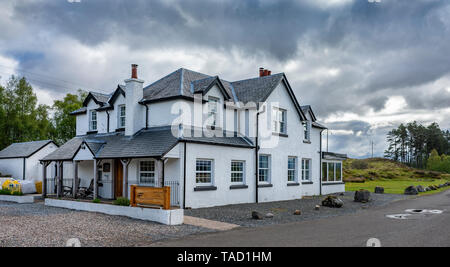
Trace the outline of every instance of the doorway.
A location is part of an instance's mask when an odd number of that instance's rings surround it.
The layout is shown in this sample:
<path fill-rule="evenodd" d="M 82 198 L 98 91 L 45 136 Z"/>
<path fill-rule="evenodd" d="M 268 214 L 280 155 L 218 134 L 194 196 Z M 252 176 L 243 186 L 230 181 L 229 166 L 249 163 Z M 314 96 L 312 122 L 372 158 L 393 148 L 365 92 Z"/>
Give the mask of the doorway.
<path fill-rule="evenodd" d="M 115 199 L 116 199 L 123 196 L 123 166 L 120 160 L 116 159 L 114 163 L 115 168 L 114 173 L 114 195 Z"/>

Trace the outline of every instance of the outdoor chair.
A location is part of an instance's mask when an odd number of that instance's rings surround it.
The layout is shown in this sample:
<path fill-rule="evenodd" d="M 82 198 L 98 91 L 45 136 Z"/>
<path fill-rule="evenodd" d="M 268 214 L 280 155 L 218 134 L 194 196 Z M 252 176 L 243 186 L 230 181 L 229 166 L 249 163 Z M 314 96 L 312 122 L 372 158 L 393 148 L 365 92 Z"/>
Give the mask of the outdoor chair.
<path fill-rule="evenodd" d="M 91 179 L 91 181 L 89 187 L 79 187 L 78 192 L 79 197 L 82 198 L 87 198 L 92 195 L 93 195 L 94 191 L 94 179 Z"/>

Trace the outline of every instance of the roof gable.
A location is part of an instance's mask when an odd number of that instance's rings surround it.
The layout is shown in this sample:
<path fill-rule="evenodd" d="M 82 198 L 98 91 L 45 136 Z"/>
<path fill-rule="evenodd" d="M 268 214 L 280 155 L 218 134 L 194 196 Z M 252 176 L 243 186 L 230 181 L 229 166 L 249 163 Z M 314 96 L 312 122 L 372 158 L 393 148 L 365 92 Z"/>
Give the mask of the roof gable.
<path fill-rule="evenodd" d="M 0 151 L 0 159 L 17 158 L 26 158 L 30 157 L 46 146 L 51 143 L 57 146 L 52 140 L 41 140 L 43 141 L 38 141 L 19 143 L 15 143 Z"/>

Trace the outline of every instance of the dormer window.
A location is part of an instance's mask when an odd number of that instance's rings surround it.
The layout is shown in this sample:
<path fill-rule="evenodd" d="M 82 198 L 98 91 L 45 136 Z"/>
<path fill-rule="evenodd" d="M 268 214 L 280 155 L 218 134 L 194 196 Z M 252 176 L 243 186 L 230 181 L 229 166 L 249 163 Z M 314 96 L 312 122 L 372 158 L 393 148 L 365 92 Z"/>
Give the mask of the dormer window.
<path fill-rule="evenodd" d="M 281 134 L 287 134 L 287 111 L 279 108 L 273 108 L 273 129 L 274 133 Z"/>
<path fill-rule="evenodd" d="M 218 112 L 219 100 L 218 98 L 210 97 L 208 99 L 208 119 L 209 121 L 208 125 L 211 126 L 215 127 L 217 126 L 218 118 Z"/>
<path fill-rule="evenodd" d="M 118 129 L 125 128 L 126 120 L 126 109 L 125 105 L 121 105 L 119 106 L 118 107 Z"/>
<path fill-rule="evenodd" d="M 311 125 L 309 121 L 305 121 L 303 122 L 304 132 L 304 141 L 310 141 L 310 135 L 311 135 L 310 133 Z"/>
<path fill-rule="evenodd" d="M 90 110 L 89 127 L 90 131 L 97 131 L 97 111 L 93 110 L 91 112 Z"/>

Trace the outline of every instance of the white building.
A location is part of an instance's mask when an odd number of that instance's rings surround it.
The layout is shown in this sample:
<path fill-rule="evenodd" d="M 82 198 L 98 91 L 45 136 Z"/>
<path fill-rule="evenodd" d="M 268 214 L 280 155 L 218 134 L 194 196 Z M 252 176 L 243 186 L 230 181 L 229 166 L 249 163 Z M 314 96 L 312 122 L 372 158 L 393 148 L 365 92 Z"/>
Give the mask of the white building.
<path fill-rule="evenodd" d="M 285 75 L 281 73 L 272 75 L 270 71 L 261 69 L 259 77 L 230 83 L 215 76 L 211 76 L 184 69 L 180 69 L 145 87 L 144 82 L 137 77 L 137 65 L 133 65 L 131 79 L 125 80 L 125 85 L 119 85 L 111 94 L 89 93 L 82 108 L 72 113 L 77 119 L 77 136 L 43 159 L 44 165 L 52 162 L 67 163 L 59 166 L 73 165 L 70 178 L 62 166 L 63 179 L 80 179 L 80 186 L 87 187 L 93 182 L 95 197 L 110 199 L 129 195 L 129 186 L 133 184 L 144 186 L 171 186 L 172 204 L 187 208 L 195 208 L 233 204 L 275 201 L 297 199 L 307 195 L 318 195 L 345 191 L 342 174 L 342 161 L 346 155 L 333 154 L 329 169 L 323 160 L 321 137 L 325 127 L 318 123 L 310 106 L 301 106 Z"/>
<path fill-rule="evenodd" d="M 38 141 L 19 143 L 15 143 L 0 151 L 0 173 L 2 177 L 6 175 L 17 180 L 21 180 L 42 181 L 42 165 L 39 160 L 58 149 L 58 147 L 52 140 L 46 140 L 42 141 Z M 54 173 L 55 163 L 48 167 L 48 173 Z"/>

